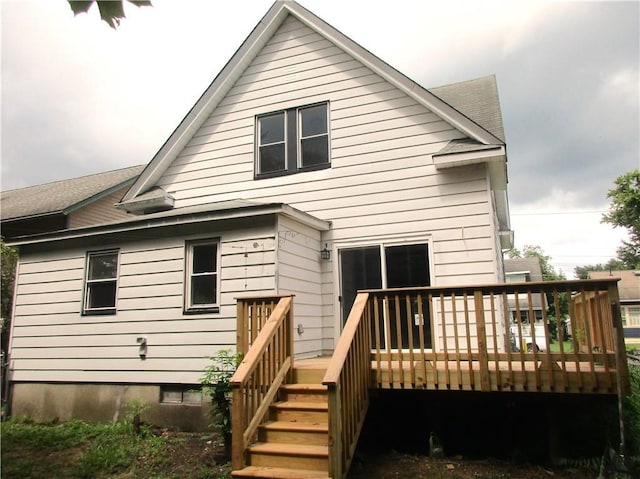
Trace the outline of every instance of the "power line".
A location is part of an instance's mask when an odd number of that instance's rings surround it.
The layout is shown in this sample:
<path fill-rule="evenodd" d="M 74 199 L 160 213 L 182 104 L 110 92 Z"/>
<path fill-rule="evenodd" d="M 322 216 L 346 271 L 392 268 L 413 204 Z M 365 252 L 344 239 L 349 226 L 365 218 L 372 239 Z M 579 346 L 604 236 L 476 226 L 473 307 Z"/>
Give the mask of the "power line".
<path fill-rule="evenodd" d="M 587 211 L 583 210 L 578 211 L 560 211 L 542 212 L 520 213 L 511 213 L 511 216 L 535 216 L 556 215 L 565 215 L 588 214 L 599 214 L 606 213 L 608 210 L 589 210 Z"/>

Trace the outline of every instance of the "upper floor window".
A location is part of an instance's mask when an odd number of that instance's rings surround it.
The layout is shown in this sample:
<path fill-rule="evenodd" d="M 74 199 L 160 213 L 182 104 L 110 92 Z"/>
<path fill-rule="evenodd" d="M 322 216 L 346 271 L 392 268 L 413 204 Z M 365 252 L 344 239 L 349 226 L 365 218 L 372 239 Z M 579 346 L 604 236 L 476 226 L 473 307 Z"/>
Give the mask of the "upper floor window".
<path fill-rule="evenodd" d="M 297 108 L 293 108 L 260 116 L 257 119 L 257 128 L 256 177 L 268 177 L 294 173 L 299 171 L 325 168 L 330 166 L 329 150 L 328 107 L 326 103 Z"/>
<path fill-rule="evenodd" d="M 119 252 L 116 250 L 93 252 L 88 253 L 85 282 L 84 301 L 83 314 L 114 314 L 116 310 L 116 300 Z"/>
<path fill-rule="evenodd" d="M 218 310 L 219 280 L 219 245 L 218 241 L 207 240 L 189 243 L 187 246 L 187 269 L 185 299 L 185 308 L 187 312 L 194 312 L 205 311 L 209 312 Z"/>

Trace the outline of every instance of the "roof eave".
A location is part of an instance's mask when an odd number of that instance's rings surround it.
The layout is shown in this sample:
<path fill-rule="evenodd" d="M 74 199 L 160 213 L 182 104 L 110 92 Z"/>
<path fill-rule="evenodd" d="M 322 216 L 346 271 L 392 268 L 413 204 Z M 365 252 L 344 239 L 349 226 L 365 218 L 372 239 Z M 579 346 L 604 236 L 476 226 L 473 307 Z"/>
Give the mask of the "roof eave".
<path fill-rule="evenodd" d="M 106 189 L 79 202 L 69 206 L 62 210 L 63 214 L 67 215 L 74 212 L 81 208 L 101 199 L 119 190 L 124 188 L 129 185 L 133 184 L 136 178 L 134 177 L 119 183 L 118 184 Z"/>
<path fill-rule="evenodd" d="M 60 215 L 65 216 L 64 210 L 55 211 L 37 214 L 11 218 L 2 218 L 0 223 L 8 223 L 20 221 L 32 220 L 55 216 Z"/>
<path fill-rule="evenodd" d="M 143 216 L 121 222 L 96 225 L 61 231 L 21 237 L 16 238 L 7 244 L 11 246 L 21 246 L 63 241 L 99 236 L 107 234 L 130 233 L 136 231 L 172 226 L 176 226 L 259 216 L 274 214 L 282 214 L 295 219 L 304 224 L 325 232 L 331 228 L 331 222 L 319 219 L 283 203 L 270 203 L 221 210 L 166 216 L 161 214 L 153 217 Z"/>

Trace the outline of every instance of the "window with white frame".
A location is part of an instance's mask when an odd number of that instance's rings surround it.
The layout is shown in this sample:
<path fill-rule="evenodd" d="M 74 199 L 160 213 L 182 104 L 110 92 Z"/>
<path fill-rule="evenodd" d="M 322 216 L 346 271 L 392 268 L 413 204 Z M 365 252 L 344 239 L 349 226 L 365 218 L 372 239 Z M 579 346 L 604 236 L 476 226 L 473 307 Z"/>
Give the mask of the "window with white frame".
<path fill-rule="evenodd" d="M 640 326 L 640 307 L 626 306 L 628 307 L 624 308 L 626 314 L 622 314 L 623 322 L 623 326 L 633 326 L 635 327 Z"/>
<path fill-rule="evenodd" d="M 185 307 L 186 311 L 196 312 L 201 311 L 217 311 L 219 303 L 218 299 L 219 295 L 219 242 L 216 240 L 193 241 L 187 244 L 186 265 L 186 278 Z"/>
<path fill-rule="evenodd" d="M 116 300 L 118 273 L 118 263 L 119 253 L 117 249 L 107 251 L 89 252 L 87 256 L 87 263 L 85 281 L 83 314 L 114 314 L 116 310 Z"/>
<path fill-rule="evenodd" d="M 330 166 L 329 150 L 328 103 L 323 103 L 301 107 L 289 109 L 258 116 L 256 120 L 256 177 L 269 177 L 325 168 Z"/>

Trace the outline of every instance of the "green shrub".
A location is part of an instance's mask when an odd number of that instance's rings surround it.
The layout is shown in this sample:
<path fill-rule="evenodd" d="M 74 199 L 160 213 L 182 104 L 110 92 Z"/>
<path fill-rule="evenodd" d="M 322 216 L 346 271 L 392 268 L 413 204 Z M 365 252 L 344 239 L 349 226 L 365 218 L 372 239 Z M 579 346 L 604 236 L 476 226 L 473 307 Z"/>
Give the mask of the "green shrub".
<path fill-rule="evenodd" d="M 624 408 L 625 434 L 628 452 L 633 456 L 640 457 L 640 365 L 629 361 L 629 372 L 631 388 L 631 394 L 624 398 Z"/>
<path fill-rule="evenodd" d="M 223 437 L 227 456 L 230 456 L 231 446 L 231 394 L 232 390 L 230 381 L 240 361 L 240 356 L 230 350 L 220 350 L 213 356 L 207 357 L 212 363 L 205 368 L 204 373 L 200 380 L 203 387 L 203 393 L 210 396 L 215 407 L 210 410 L 210 426 L 216 429 Z"/>

